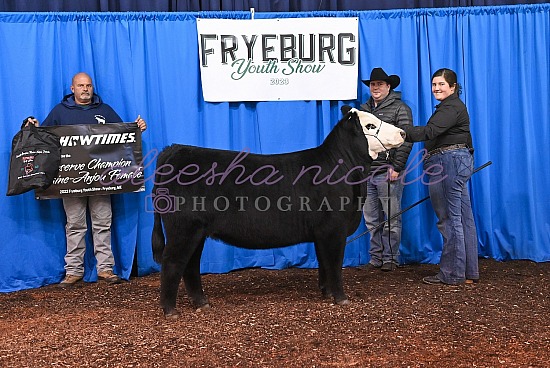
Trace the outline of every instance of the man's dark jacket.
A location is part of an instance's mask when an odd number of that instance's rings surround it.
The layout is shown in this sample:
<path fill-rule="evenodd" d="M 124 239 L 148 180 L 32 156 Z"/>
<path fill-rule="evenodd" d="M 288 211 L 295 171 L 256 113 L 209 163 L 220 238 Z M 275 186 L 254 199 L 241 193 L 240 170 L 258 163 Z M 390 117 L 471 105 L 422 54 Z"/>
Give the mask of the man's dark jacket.
<path fill-rule="evenodd" d="M 114 123 L 123 122 L 120 117 L 108 104 L 104 103 L 98 95 L 93 94 L 92 102 L 88 105 L 80 105 L 75 102 L 74 94 L 65 95 L 61 102 L 54 107 L 43 122 L 42 126 L 72 125 L 77 124 L 95 124 Z"/>

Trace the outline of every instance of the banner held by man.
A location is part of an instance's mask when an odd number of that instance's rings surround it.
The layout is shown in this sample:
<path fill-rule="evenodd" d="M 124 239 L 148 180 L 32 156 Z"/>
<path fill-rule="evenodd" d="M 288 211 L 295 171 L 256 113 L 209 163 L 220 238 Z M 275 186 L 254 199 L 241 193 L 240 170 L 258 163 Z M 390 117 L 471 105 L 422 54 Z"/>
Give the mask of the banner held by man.
<path fill-rule="evenodd" d="M 64 197 L 71 197 L 144 191 L 143 167 L 142 162 L 143 158 L 141 142 L 141 132 L 136 123 L 113 123 L 109 124 L 91 124 L 44 127 L 60 137 L 61 149 L 61 161 L 58 174 L 50 187 L 45 190 L 35 190 L 35 198 L 40 199 L 48 199 Z"/>

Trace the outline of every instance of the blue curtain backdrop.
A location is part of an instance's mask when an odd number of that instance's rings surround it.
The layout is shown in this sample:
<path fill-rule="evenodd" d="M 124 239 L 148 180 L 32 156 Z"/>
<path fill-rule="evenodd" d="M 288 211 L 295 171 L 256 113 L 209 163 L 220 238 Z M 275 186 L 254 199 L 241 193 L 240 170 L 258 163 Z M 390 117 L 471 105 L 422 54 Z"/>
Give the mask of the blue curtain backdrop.
<path fill-rule="evenodd" d="M 376 10 L 414 8 L 474 6 L 499 6 L 504 5 L 545 3 L 541 0 L 378 0 L 374 1 L 358 0 L 278 0 L 274 1 L 258 0 L 122 0 L 81 0 L 77 1 L 55 0 L 0 0 L 0 11 L 34 12 L 41 11 L 81 11 L 92 12 L 96 11 L 109 12 L 134 11 L 182 12 L 195 11 L 248 11 L 251 7 L 260 12 L 329 11 L 358 10 Z"/>
<path fill-rule="evenodd" d="M 34 115 L 41 121 L 69 90 L 71 78 L 76 72 L 87 71 L 92 77 L 97 91 L 125 120 L 132 121 L 139 113 L 147 120 L 149 128 L 143 135 L 143 148 L 148 157 L 146 177 L 154 171 L 154 152 L 174 142 L 209 147 L 267 153 L 287 152 L 318 146 L 339 119 L 339 107 L 345 104 L 357 105 L 368 98 L 368 89 L 359 80 L 368 78 L 371 68 L 381 66 L 389 73 L 400 75 L 402 82 L 398 89 L 412 109 L 415 125 L 425 125 L 436 103 L 431 94 L 430 76 L 439 67 L 448 67 L 457 71 L 472 121 L 476 166 L 492 159 L 493 165 L 474 176 L 470 185 L 479 237 L 480 255 L 499 260 L 528 259 L 538 262 L 550 260 L 550 198 L 546 193 L 550 185 L 550 177 L 544 170 L 550 157 L 549 84 L 550 5 L 541 5 L 350 12 L 256 13 L 257 18 L 330 16 L 359 16 L 360 58 L 357 101 L 320 101 L 207 103 L 203 100 L 199 74 L 196 17 L 249 18 L 249 12 L 155 13 L 0 13 L 0 107 L 3 133 L 0 142 L 0 218 L 3 228 L 0 234 L 0 292 L 7 292 L 59 282 L 63 276 L 65 247 L 64 214 L 60 200 L 36 201 L 32 192 L 13 197 L 5 197 L 11 141 L 25 116 Z M 147 182 L 147 193 L 114 195 L 113 248 L 116 260 L 116 272 L 128 279 L 135 256 L 139 276 L 160 270 L 152 259 L 150 238 L 154 216 L 145 210 L 152 184 Z M 265 251 L 243 250 L 208 240 L 201 263 L 203 273 L 217 273 L 245 267 L 317 267 L 312 244 Z M 442 241 L 435 225 L 435 218 L 430 202 L 426 201 L 405 214 L 401 252 L 403 263 L 438 263 Z M 415 144 L 409 163 L 403 208 L 427 196 L 427 189 L 420 181 L 423 172 L 417 156 L 423 144 Z M 345 267 L 368 262 L 368 235 L 349 243 L 345 255 Z M 88 243 L 85 280 L 96 280 L 95 261 Z M 362 224 L 355 234 L 365 232 Z"/>

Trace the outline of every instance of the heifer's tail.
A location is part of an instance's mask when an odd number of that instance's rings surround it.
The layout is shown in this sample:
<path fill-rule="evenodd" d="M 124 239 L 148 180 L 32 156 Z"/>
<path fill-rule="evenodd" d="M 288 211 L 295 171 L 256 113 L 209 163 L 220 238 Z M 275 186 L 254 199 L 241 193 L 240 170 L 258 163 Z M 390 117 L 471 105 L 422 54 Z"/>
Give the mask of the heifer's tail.
<path fill-rule="evenodd" d="M 165 238 L 163 230 L 162 221 L 160 213 L 154 210 L 154 225 L 152 233 L 152 246 L 153 256 L 154 260 L 158 263 L 162 263 L 162 258 L 163 252 L 165 245 Z M 158 172 L 158 168 L 165 164 L 168 160 L 174 150 L 175 150 L 174 145 L 166 148 L 161 152 L 157 158 L 156 168 L 155 183 L 153 188 L 152 193 L 156 193 L 157 189 L 157 183 L 160 183 L 160 175 Z"/>
<path fill-rule="evenodd" d="M 152 235 L 152 245 L 153 257 L 156 262 L 160 264 L 162 261 L 162 256 L 165 245 L 165 240 L 164 233 L 162 227 L 161 217 L 159 213 L 155 211 L 154 216 L 154 225 Z"/>

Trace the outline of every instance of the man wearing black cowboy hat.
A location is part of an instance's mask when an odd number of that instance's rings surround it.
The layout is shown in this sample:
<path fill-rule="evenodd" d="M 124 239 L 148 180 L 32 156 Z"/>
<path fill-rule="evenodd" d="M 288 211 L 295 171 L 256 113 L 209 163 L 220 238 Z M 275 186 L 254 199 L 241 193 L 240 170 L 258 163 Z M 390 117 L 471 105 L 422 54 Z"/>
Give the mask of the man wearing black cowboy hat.
<path fill-rule="evenodd" d="M 375 173 L 367 183 L 367 197 L 363 210 L 366 226 L 370 229 L 375 227 L 401 210 L 401 200 L 403 189 L 403 185 L 399 174 L 405 167 L 412 147 L 411 143 L 405 142 L 401 147 L 389 150 L 389 155 L 381 153 L 371 166 L 371 172 Z M 398 75 L 389 75 L 381 68 L 374 68 L 371 72 L 369 80 L 362 80 L 370 89 L 370 97 L 365 104 L 360 105 L 361 109 L 373 114 L 383 121 L 401 128 L 406 125 L 413 126 L 411 109 L 401 100 L 401 93 L 393 90 L 401 83 Z M 401 238 L 401 215 L 383 227 L 379 227 L 371 232 L 370 245 L 370 261 L 366 268 L 379 268 L 383 271 L 391 271 L 399 265 L 399 249 Z"/>

